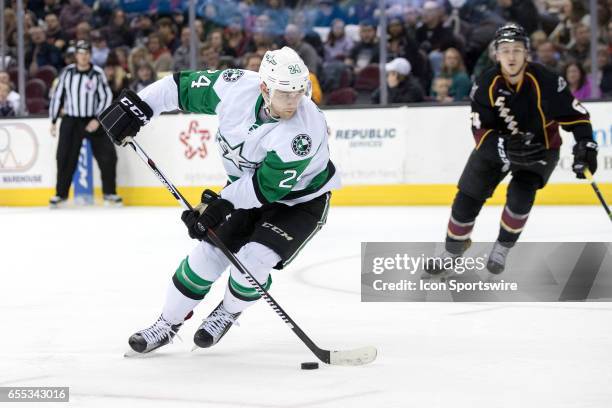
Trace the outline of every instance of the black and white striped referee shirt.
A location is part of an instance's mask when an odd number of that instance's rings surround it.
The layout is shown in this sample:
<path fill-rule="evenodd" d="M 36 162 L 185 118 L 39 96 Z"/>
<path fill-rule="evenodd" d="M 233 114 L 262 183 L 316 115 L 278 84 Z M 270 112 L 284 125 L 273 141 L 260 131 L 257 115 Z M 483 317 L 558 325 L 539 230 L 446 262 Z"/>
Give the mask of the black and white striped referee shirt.
<path fill-rule="evenodd" d="M 51 100 L 49 109 L 49 113 L 53 123 L 56 123 L 63 106 L 65 116 L 87 118 L 94 118 L 106 108 L 112 101 L 112 93 L 107 81 L 104 71 L 100 68 L 92 64 L 90 69 L 86 71 L 79 71 L 74 63 L 66 66 L 60 75 L 57 85 L 54 90 Z"/>

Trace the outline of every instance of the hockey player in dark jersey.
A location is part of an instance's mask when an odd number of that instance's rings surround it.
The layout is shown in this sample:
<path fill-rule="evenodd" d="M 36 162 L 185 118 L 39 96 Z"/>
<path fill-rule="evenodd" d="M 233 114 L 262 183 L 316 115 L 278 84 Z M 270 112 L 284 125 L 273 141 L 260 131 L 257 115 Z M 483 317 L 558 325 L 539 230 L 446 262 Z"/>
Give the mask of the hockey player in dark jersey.
<path fill-rule="evenodd" d="M 572 95 L 565 80 L 542 66 L 528 61 L 529 41 L 526 33 L 520 25 L 509 23 L 497 30 L 495 42 L 497 66 L 485 71 L 476 81 L 471 92 L 471 111 L 472 130 L 476 145 L 471 154 L 460 178 L 448 226 L 444 257 L 460 257 L 471 243 L 470 236 L 477 217 L 483 205 L 506 175 L 511 174 L 505 206 L 502 213 L 499 234 L 490 254 L 486 269 L 497 275 L 504 270 L 507 255 L 518 239 L 528 219 L 537 191 L 545 186 L 559 159 L 559 149 L 562 142 L 559 133 L 559 126 L 573 133 L 575 140 L 573 170 L 578 178 L 584 178 L 583 171 L 587 168 L 594 173 L 597 167 L 597 144 L 594 140 L 588 112 Z M 428 273 L 436 274 L 443 271 L 432 269 Z"/>

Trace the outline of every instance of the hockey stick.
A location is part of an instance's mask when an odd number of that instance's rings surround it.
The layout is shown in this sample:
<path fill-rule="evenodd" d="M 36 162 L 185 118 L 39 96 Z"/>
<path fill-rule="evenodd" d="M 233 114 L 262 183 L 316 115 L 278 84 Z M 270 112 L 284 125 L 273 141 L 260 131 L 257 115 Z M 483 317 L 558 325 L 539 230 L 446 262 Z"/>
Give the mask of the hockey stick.
<path fill-rule="evenodd" d="M 264 288 L 254 279 L 252 275 L 241 263 L 230 250 L 226 247 L 213 230 L 209 229 L 207 233 L 208 238 L 219 248 L 233 265 L 245 276 L 248 281 L 285 323 L 315 355 L 319 360 L 326 364 L 350 366 L 363 365 L 374 361 L 377 355 L 377 351 L 375 347 L 370 346 L 349 350 L 327 350 L 319 348 L 289 316 Z M 194 209 L 178 190 L 165 176 L 158 168 L 154 162 L 134 140 L 127 142 L 138 155 L 156 175 L 162 183 L 185 209 L 191 210 Z"/>
<path fill-rule="evenodd" d="M 590 183 L 594 191 L 611 221 L 612 221 L 612 213 L 605 200 L 599 188 L 594 179 L 592 174 L 588 168 L 586 168 L 583 172 L 583 173 L 586 177 Z"/>

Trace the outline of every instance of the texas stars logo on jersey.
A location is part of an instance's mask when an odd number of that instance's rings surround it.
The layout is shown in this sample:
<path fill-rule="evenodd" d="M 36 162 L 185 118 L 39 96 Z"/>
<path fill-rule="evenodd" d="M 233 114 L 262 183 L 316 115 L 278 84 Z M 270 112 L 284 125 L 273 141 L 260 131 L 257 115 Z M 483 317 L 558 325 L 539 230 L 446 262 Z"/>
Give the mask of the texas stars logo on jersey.
<path fill-rule="evenodd" d="M 245 169 L 255 169 L 259 167 L 259 163 L 252 162 L 248 160 L 242 155 L 242 151 L 244 142 L 241 143 L 235 146 L 231 146 L 223 137 L 219 131 L 216 137 L 216 142 L 220 145 L 222 152 L 222 157 L 227 160 L 230 161 L 241 171 Z"/>
<path fill-rule="evenodd" d="M 222 76 L 225 82 L 235 82 L 239 79 L 244 75 L 244 72 L 238 69 L 229 69 L 224 71 Z"/>
<path fill-rule="evenodd" d="M 293 152 L 298 156 L 303 157 L 310 153 L 312 146 L 312 140 L 308 135 L 304 134 L 299 134 L 293 139 L 291 144 Z"/>

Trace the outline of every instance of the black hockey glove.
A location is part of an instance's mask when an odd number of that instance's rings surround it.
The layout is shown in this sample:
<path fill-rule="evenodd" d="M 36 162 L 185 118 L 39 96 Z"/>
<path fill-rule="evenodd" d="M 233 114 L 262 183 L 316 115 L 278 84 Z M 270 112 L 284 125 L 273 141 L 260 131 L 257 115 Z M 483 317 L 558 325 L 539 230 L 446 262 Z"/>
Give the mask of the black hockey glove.
<path fill-rule="evenodd" d="M 207 229 L 215 227 L 227 219 L 228 215 L 234 210 L 233 204 L 227 200 L 223 199 L 213 191 L 206 189 L 202 194 L 201 203 L 192 210 L 187 210 L 183 212 L 181 218 L 187 227 L 189 235 L 192 239 L 196 239 L 201 240 L 205 238 Z"/>
<path fill-rule="evenodd" d="M 545 164 L 545 156 L 546 150 L 543 143 L 533 142 L 534 134 L 529 132 L 526 133 L 520 132 L 518 134 L 505 136 L 505 154 L 509 162 L 516 165 L 525 166 L 532 166 L 536 164 Z"/>
<path fill-rule="evenodd" d="M 576 178 L 583 179 L 585 178 L 584 171 L 587 167 L 593 175 L 597 169 L 597 163 L 598 143 L 592 140 L 580 140 L 574 145 L 573 150 L 574 160 L 572 169 L 576 174 Z"/>
<path fill-rule="evenodd" d="M 124 89 L 116 100 L 111 103 L 98 117 L 100 123 L 114 143 L 118 145 L 123 146 L 133 137 L 137 134 L 141 127 L 147 124 L 153 115 L 152 109 L 134 92 L 128 89 Z"/>

